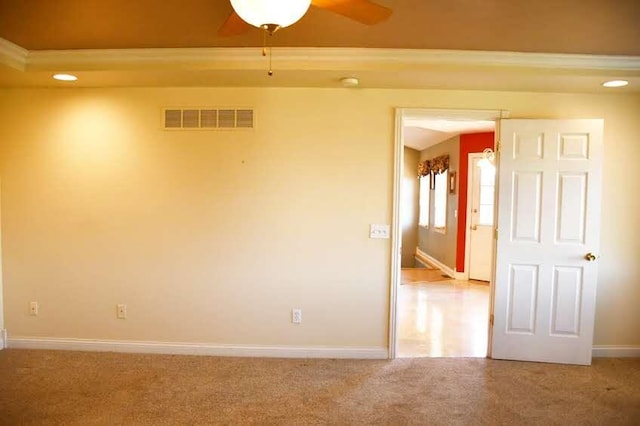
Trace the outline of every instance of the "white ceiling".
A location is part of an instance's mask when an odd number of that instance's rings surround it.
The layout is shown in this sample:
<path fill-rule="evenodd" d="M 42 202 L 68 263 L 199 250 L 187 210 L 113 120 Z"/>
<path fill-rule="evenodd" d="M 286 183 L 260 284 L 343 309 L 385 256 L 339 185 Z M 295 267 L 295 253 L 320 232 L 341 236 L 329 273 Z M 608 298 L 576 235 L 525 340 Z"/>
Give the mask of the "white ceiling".
<path fill-rule="evenodd" d="M 360 88 L 435 89 L 602 93 L 640 93 L 640 2 L 636 0 L 539 0 L 535 1 L 473 0 L 373 0 L 393 9 L 390 19 L 376 25 L 368 26 L 315 6 L 297 23 L 278 32 L 272 39 L 274 77 L 267 77 L 268 59 L 260 55 L 264 35 L 257 27 L 239 36 L 219 37 L 216 32 L 232 11 L 229 0 L 140 0 L 80 1 L 76 0 L 32 1 L 0 0 L 0 87 L 164 87 L 187 86 L 268 87 L 341 87 L 340 78 L 353 76 L 360 79 Z M 50 76 L 58 71 L 78 74 L 78 81 L 72 84 L 56 82 Z M 602 82 L 612 79 L 629 79 L 629 86 L 613 90 L 602 88 Z"/>
<path fill-rule="evenodd" d="M 466 120 L 454 120 L 422 118 L 407 118 L 403 120 L 403 142 L 405 146 L 421 151 L 460 134 L 466 134 L 495 131 L 495 121 L 481 120 L 474 121 Z"/>
<path fill-rule="evenodd" d="M 515 0 L 372 0 L 377 4 L 391 8 L 393 12 L 388 19 L 375 25 L 365 25 L 320 7 L 312 7 L 298 23 L 277 32 L 270 42 L 277 47 L 349 47 L 422 50 L 443 49 L 477 51 L 533 52 L 640 56 L 640 2 L 636 0 Z M 83 0 L 0 0 L 0 37 L 33 51 L 56 50 L 223 47 L 262 47 L 264 34 L 256 27 L 241 35 L 221 37 L 216 32 L 232 11 L 230 0 Z M 334 3 L 355 11 L 363 6 L 361 1 L 344 0 L 314 1 L 315 5 Z"/>

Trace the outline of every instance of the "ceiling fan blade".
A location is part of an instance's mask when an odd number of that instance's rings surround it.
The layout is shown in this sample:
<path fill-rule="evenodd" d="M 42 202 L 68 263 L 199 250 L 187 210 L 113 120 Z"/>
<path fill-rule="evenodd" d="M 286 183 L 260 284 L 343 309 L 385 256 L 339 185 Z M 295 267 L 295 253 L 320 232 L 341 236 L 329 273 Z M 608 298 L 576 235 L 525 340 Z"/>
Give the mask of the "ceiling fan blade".
<path fill-rule="evenodd" d="M 251 27 L 251 25 L 242 20 L 236 12 L 232 12 L 227 19 L 219 29 L 218 32 L 218 36 L 225 37 L 238 35 L 246 33 Z"/>
<path fill-rule="evenodd" d="M 392 10 L 386 7 L 379 5 L 368 0 L 312 0 L 312 5 L 321 8 L 326 9 L 346 17 L 367 25 L 373 25 L 385 20 L 392 14 Z"/>

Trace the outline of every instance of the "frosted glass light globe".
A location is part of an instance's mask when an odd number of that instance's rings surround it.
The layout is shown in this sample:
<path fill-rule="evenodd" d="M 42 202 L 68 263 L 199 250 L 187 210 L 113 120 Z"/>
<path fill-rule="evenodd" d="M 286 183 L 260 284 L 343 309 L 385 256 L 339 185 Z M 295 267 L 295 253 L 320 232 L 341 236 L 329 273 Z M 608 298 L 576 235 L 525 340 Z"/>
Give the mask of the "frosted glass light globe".
<path fill-rule="evenodd" d="M 275 24 L 282 28 L 289 26 L 298 21 L 306 13 L 310 6 L 311 0 L 231 0 L 232 7 L 241 18 L 249 24 L 259 28 L 267 24 Z"/>

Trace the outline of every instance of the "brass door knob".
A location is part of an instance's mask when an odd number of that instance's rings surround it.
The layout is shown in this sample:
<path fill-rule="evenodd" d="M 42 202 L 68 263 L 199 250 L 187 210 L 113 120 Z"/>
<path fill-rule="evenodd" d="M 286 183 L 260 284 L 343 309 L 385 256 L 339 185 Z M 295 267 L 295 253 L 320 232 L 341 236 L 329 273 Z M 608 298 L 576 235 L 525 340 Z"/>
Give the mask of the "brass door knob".
<path fill-rule="evenodd" d="M 596 260 L 597 258 L 597 256 L 590 252 L 585 255 L 585 259 L 590 262 L 592 262 Z"/>

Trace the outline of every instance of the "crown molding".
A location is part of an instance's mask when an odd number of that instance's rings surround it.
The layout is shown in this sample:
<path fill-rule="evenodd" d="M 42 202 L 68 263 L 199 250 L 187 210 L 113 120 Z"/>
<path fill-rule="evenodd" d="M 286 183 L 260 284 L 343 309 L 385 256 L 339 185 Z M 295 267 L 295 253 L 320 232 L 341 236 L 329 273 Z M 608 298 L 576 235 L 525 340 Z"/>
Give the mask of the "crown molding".
<path fill-rule="evenodd" d="M 153 49 L 100 49 L 35 51 L 29 54 L 27 69 L 36 71 L 58 69 L 64 69 L 68 71 L 97 70 L 130 70 L 151 68 L 190 69 L 234 69 L 240 67 L 245 68 L 264 68 L 264 59 L 261 55 L 259 48 L 157 48 Z"/>
<path fill-rule="evenodd" d="M 640 56 L 614 56 L 481 51 L 387 49 L 347 48 L 297 48 L 279 47 L 272 50 L 279 69 L 302 70 L 338 70 L 342 69 L 379 70 L 426 69 L 434 66 L 532 69 L 542 69 L 572 71 L 602 71 L 640 73 Z M 237 69 L 263 69 L 266 63 L 260 52 L 261 48 L 160 48 L 156 49 L 115 49 L 93 50 L 29 51 L 26 60 L 26 71 L 76 71 L 162 69 L 218 69 L 222 70 Z"/>
<path fill-rule="evenodd" d="M 24 71 L 26 67 L 29 51 L 5 39 L 0 38 L 0 63 L 20 71 Z"/>

